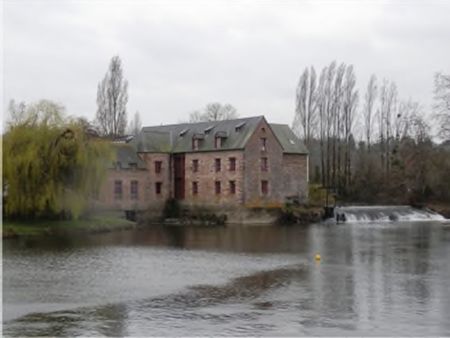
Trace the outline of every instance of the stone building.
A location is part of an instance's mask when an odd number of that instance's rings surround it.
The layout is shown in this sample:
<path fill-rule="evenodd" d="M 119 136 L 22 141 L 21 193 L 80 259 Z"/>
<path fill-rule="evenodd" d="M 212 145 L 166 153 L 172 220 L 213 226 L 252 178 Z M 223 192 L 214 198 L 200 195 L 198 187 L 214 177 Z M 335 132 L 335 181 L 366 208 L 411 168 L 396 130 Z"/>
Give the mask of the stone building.
<path fill-rule="evenodd" d="M 215 207 L 280 207 L 289 199 L 295 199 L 305 203 L 308 197 L 308 154 L 306 148 L 287 125 L 277 124 L 269 124 L 263 116 L 231 120 L 144 127 L 136 138 L 129 143 L 117 144 L 117 160 L 111 168 L 100 195 L 100 201 L 104 207 L 125 210 L 141 210 L 151 207 L 160 208 L 168 198 L 174 198 L 189 206 L 197 205 Z"/>

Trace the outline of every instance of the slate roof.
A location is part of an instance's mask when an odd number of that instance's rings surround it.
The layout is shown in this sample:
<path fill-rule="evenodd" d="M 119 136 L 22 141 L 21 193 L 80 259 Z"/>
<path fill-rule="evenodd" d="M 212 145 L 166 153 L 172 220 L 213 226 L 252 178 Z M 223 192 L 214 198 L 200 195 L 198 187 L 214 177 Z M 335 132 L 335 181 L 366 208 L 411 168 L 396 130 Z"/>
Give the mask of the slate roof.
<path fill-rule="evenodd" d="M 132 142 L 138 152 L 144 152 L 181 153 L 197 151 L 218 151 L 215 147 L 215 136 L 224 137 L 222 143 L 220 150 L 230 150 L 243 149 L 258 125 L 265 118 L 262 116 L 255 116 L 257 117 L 242 118 L 230 120 L 193 123 L 187 123 L 168 125 L 146 127 L 142 128 L 141 132 Z M 302 142 L 298 139 L 287 125 L 271 124 L 270 125 L 283 148 L 285 153 L 290 153 L 307 154 L 308 152 Z M 201 139 L 198 150 L 192 150 L 192 142 L 193 138 Z"/>
<path fill-rule="evenodd" d="M 132 164 L 136 164 L 138 169 L 146 169 L 145 162 L 137 155 L 136 150 L 133 144 L 127 143 L 113 143 L 112 145 L 116 153 L 116 162 L 119 162 L 121 169 L 130 169 Z M 111 164 L 110 168 L 114 168 L 114 165 Z"/>
<path fill-rule="evenodd" d="M 270 124 L 272 130 L 280 142 L 283 148 L 284 153 L 299 154 L 308 154 L 308 150 L 301 140 L 297 138 L 297 137 L 289 126 L 284 124 Z"/>
<path fill-rule="evenodd" d="M 194 136 L 201 139 L 198 151 L 218 151 L 215 147 L 215 138 L 216 134 L 227 137 L 223 139 L 221 150 L 226 150 L 243 149 L 259 123 L 265 117 L 261 116 L 245 118 L 230 120 L 193 123 L 188 123 L 169 125 L 146 127 L 142 128 L 141 132 L 136 139 L 135 142 L 138 152 L 168 152 L 177 153 L 192 152 L 192 140 Z M 237 128 L 240 124 L 241 128 Z"/>

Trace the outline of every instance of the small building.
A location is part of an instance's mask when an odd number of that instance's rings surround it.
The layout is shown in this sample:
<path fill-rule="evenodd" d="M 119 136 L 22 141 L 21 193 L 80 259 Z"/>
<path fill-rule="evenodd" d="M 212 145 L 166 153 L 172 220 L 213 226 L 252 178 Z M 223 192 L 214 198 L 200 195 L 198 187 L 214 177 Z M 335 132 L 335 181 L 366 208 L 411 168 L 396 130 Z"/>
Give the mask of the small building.
<path fill-rule="evenodd" d="M 120 142 L 114 142 L 112 145 L 116 154 L 116 160 L 109 165 L 107 175 L 103 184 L 100 190 L 99 197 L 100 206 L 105 209 L 118 210 L 142 210 L 146 209 L 149 203 L 149 191 L 150 175 L 145 162 L 141 159 L 132 143 Z"/>
<path fill-rule="evenodd" d="M 306 203 L 308 196 L 308 152 L 304 145 L 294 134 L 288 125 L 276 124 L 269 124 L 263 116 L 231 120 L 144 127 L 136 138 L 129 142 L 115 144 L 117 151 L 117 160 L 110 169 L 99 199 L 104 207 L 125 210 L 142 210 L 150 207 L 159 208 L 170 198 L 175 198 L 187 206 L 236 207 L 280 207 L 288 200 L 294 199 Z"/>

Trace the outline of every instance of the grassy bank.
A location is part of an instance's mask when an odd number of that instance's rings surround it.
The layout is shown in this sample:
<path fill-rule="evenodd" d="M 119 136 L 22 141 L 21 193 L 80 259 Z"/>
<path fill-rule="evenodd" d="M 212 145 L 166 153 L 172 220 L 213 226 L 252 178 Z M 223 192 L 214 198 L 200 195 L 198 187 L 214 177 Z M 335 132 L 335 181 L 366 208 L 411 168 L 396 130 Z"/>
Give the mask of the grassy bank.
<path fill-rule="evenodd" d="M 16 220 L 3 220 L 2 231 L 3 238 L 11 238 L 21 236 L 28 236 L 51 235 L 69 233 L 94 233 L 114 231 L 119 230 L 130 229 L 136 226 L 136 223 L 125 219 L 113 216 L 94 216 L 89 218 L 74 220 L 40 220 L 36 221 Z"/>

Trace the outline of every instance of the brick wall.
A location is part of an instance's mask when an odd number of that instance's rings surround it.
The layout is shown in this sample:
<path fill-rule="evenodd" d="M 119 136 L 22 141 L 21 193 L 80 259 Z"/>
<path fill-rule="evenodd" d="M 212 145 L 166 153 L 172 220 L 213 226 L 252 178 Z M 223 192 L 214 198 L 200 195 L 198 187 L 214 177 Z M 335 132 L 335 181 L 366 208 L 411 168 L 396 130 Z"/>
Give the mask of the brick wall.
<path fill-rule="evenodd" d="M 307 171 L 307 156 L 298 154 L 283 154 L 281 146 L 267 123 L 263 119 L 250 138 L 244 150 L 189 153 L 185 153 L 185 204 L 192 205 L 224 207 L 242 205 L 249 207 L 275 207 L 283 205 L 287 196 L 299 196 L 301 201 L 305 202 L 308 198 Z M 161 209 L 167 199 L 173 196 L 174 189 L 172 161 L 170 154 L 160 153 L 140 153 L 139 155 L 146 164 L 147 169 L 110 170 L 100 192 L 99 203 L 103 208 L 129 210 L 137 209 L 141 210 L 150 208 Z M 122 199 L 116 199 L 114 188 L 114 183 L 117 179 L 122 181 Z M 138 180 L 138 199 L 131 199 L 131 180 Z M 235 158 L 235 171 L 230 171 L 230 158 Z M 193 171 L 193 160 L 198 160 L 198 172 Z M 235 182 L 235 193 L 230 192 L 230 181 Z M 197 182 L 198 194 L 193 194 L 193 182 Z M 221 165 L 220 171 L 216 170 L 216 159 L 220 159 Z M 219 195 L 216 192 L 216 181 L 221 183 Z M 160 172 L 156 171 L 155 162 L 161 162 Z M 267 168 L 263 169 L 262 158 L 267 159 Z M 161 183 L 161 192 L 157 193 L 156 183 Z M 262 149 L 261 138 L 265 138 L 265 149 Z M 263 181 L 268 183 L 263 186 Z"/>
<path fill-rule="evenodd" d="M 149 199 L 148 203 L 150 207 L 161 207 L 170 196 L 173 189 L 173 182 L 171 182 L 171 168 L 170 155 L 163 153 L 140 153 L 139 155 L 146 164 L 148 177 L 149 191 L 148 197 Z M 161 162 L 161 168 L 160 173 L 156 172 L 155 162 Z M 157 188 L 156 186 L 158 182 L 161 183 L 161 190 L 159 194 L 157 192 Z"/>
<path fill-rule="evenodd" d="M 301 203 L 307 202 L 308 198 L 307 166 L 307 155 L 299 154 L 283 154 L 283 172 L 284 194 L 286 196 L 298 196 Z"/>
<path fill-rule="evenodd" d="M 282 191 L 284 187 L 283 181 L 282 160 L 282 148 L 272 131 L 269 125 L 263 119 L 260 123 L 249 140 L 244 151 L 245 161 L 245 180 L 244 203 L 246 207 L 260 207 L 281 206 L 284 201 L 284 195 Z M 261 169 L 261 158 L 267 158 L 267 171 Z M 266 195 L 262 193 L 262 181 L 267 181 L 268 185 L 267 187 L 268 191 Z M 261 138 L 265 138 L 266 142 L 265 149 L 262 149 Z"/>
<path fill-rule="evenodd" d="M 185 198 L 184 203 L 191 205 L 207 205 L 211 206 L 224 205 L 222 206 L 241 204 L 243 201 L 243 174 L 244 168 L 243 151 L 219 151 L 215 152 L 185 153 Z M 230 158 L 236 158 L 236 166 L 234 171 L 230 171 Z M 221 190 L 220 194 L 216 194 L 215 185 L 216 180 L 221 182 Z M 216 171 L 215 159 L 220 159 L 221 166 L 220 171 Z M 235 192 L 233 195 L 230 190 L 230 181 L 235 181 Z M 193 182 L 197 182 L 198 191 L 197 195 L 193 194 Z M 198 160 L 198 171 L 194 173 L 193 160 Z"/>
<path fill-rule="evenodd" d="M 149 196 L 148 171 L 140 169 L 122 169 L 118 170 L 114 169 L 109 169 L 106 177 L 101 187 L 97 203 L 97 207 L 104 209 L 117 210 L 143 210 L 148 206 L 149 200 Z M 116 199 L 115 188 L 115 181 L 117 180 L 122 182 L 122 195 L 120 199 Z M 131 192 L 131 181 L 138 181 L 137 199 L 132 199 Z"/>

